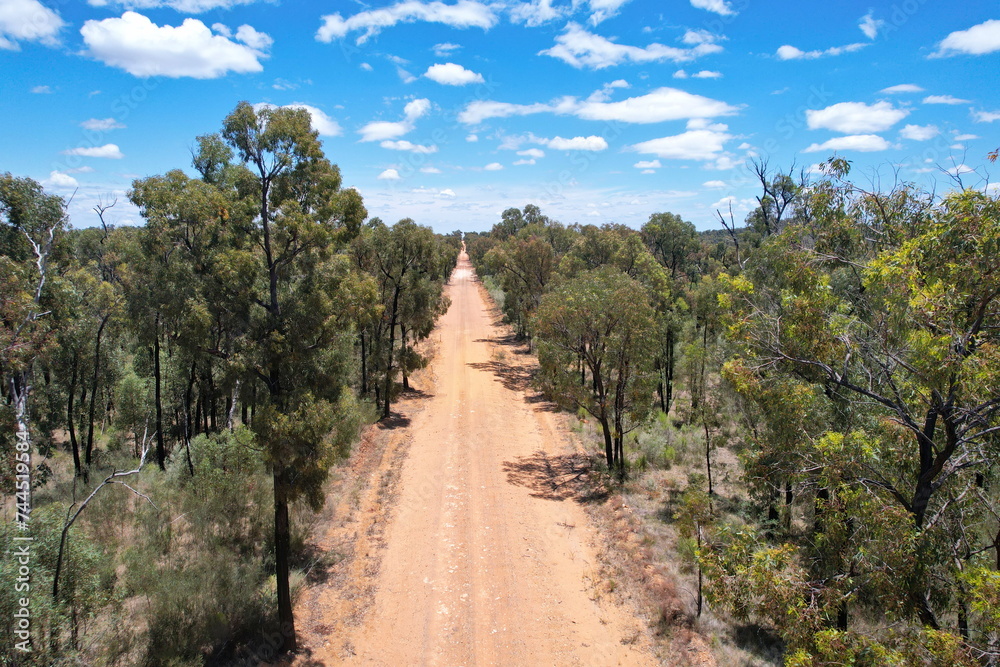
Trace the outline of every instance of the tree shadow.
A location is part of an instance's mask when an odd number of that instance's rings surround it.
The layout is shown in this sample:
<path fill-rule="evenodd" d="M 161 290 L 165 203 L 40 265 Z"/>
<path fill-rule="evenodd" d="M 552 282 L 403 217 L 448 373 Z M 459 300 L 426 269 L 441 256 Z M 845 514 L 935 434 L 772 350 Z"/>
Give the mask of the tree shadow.
<path fill-rule="evenodd" d="M 557 501 L 573 500 L 579 503 L 603 502 L 608 496 L 608 490 L 591 476 L 592 466 L 588 456 L 580 453 L 557 455 L 549 455 L 539 450 L 530 455 L 503 463 L 503 469 L 507 476 L 508 483 L 529 489 L 532 497 Z"/>
<path fill-rule="evenodd" d="M 499 361 L 491 361 L 487 362 L 471 362 L 466 365 L 475 369 L 493 373 L 506 389 L 517 392 L 525 392 L 530 391 L 534 373 L 527 369 Z"/>
<path fill-rule="evenodd" d="M 391 412 L 389 417 L 382 418 L 377 424 L 378 428 L 382 430 L 395 430 L 395 429 L 408 427 L 411 423 L 411 419 L 402 413 L 396 412 Z"/>

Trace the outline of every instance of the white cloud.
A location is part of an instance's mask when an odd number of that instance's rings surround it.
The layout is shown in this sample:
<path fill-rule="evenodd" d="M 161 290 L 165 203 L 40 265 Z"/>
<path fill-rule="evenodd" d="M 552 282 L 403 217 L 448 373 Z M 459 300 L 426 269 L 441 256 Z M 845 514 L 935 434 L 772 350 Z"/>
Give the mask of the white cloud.
<path fill-rule="evenodd" d="M 604 138 L 597 136 L 589 136 L 587 137 L 579 136 L 568 139 L 557 136 L 547 141 L 546 145 L 554 150 L 568 151 L 573 150 L 596 151 L 607 150 L 608 144 Z"/>
<path fill-rule="evenodd" d="M 529 27 L 536 27 L 550 21 L 562 18 L 570 11 L 570 7 L 553 7 L 552 0 L 534 0 L 530 2 L 519 2 L 509 8 L 512 23 L 523 23 Z"/>
<path fill-rule="evenodd" d="M 925 89 L 914 84 L 899 84 L 882 89 L 880 92 L 888 94 L 915 93 L 923 92 Z"/>
<path fill-rule="evenodd" d="M 379 144 L 383 148 L 394 150 L 405 151 L 421 154 L 429 154 L 436 153 L 439 148 L 435 145 L 426 146 L 424 145 L 414 144 L 406 140 L 399 140 L 395 141 L 389 140 L 384 140 Z"/>
<path fill-rule="evenodd" d="M 498 171 L 503 169 L 503 165 L 497 162 L 493 162 L 483 167 L 483 170 L 488 171 Z"/>
<path fill-rule="evenodd" d="M 981 55 L 1000 51 L 1000 20 L 989 20 L 965 30 L 952 32 L 939 43 L 937 51 L 930 57 L 945 57 L 963 54 L 968 55 Z"/>
<path fill-rule="evenodd" d="M 971 134 L 960 134 L 954 137 L 954 141 L 968 141 L 975 140 L 981 138 L 977 135 Z"/>
<path fill-rule="evenodd" d="M 191 18 L 185 19 L 181 26 L 158 26 L 143 15 L 127 11 L 122 17 L 87 21 L 80 31 L 88 48 L 87 54 L 110 66 L 120 68 L 138 77 L 159 76 L 207 79 L 220 77 L 229 72 L 260 72 L 263 68 L 259 60 L 268 56 L 262 49 L 243 43 L 237 43 L 222 35 L 214 33 L 201 21 Z M 259 45 L 271 39 L 245 25 L 236 32 Z"/>
<path fill-rule="evenodd" d="M 470 134 L 466 136 L 465 141 L 470 143 L 474 143 L 479 141 L 479 138 L 477 134 L 471 133 Z"/>
<path fill-rule="evenodd" d="M 439 196 L 449 198 L 453 198 L 457 196 L 453 190 L 449 188 L 445 188 L 439 192 Z"/>
<path fill-rule="evenodd" d="M 909 114 L 908 110 L 895 108 L 889 102 L 881 101 L 871 105 L 858 102 L 845 102 L 832 105 L 823 109 L 806 111 L 807 124 L 810 129 L 827 129 L 847 134 L 866 133 L 884 131 Z"/>
<path fill-rule="evenodd" d="M 370 72 L 373 71 L 373 67 L 368 63 L 367 62 L 363 62 L 359 65 L 362 70 Z"/>
<path fill-rule="evenodd" d="M 576 68 L 588 67 L 594 69 L 601 69 L 627 62 L 641 63 L 670 61 L 675 62 L 688 62 L 705 55 L 719 52 L 723 48 L 712 41 L 703 41 L 690 48 L 678 48 L 655 43 L 642 47 L 619 44 L 599 35 L 589 32 L 578 24 L 569 22 L 562 34 L 557 37 L 555 46 L 538 53 L 557 58 Z"/>
<path fill-rule="evenodd" d="M 572 115 L 585 120 L 616 121 L 631 123 L 653 123 L 694 118 L 708 118 L 735 114 L 739 109 L 726 103 L 673 88 L 661 87 L 645 95 L 630 98 L 617 102 L 607 102 L 566 97 L 557 99 L 550 103 L 516 104 L 491 101 L 472 101 L 457 117 L 462 124 L 475 125 L 488 119 L 548 113 L 559 115 Z"/>
<path fill-rule="evenodd" d="M 323 24 L 316 33 L 316 40 L 328 43 L 336 39 L 342 38 L 351 32 L 362 31 L 356 42 L 359 46 L 386 28 L 392 27 L 399 23 L 411 23 L 417 21 L 443 24 L 455 28 L 477 27 L 487 30 L 497 24 L 498 18 L 493 7 L 471 0 L 459 0 L 453 4 L 446 4 L 440 1 L 424 2 L 417 0 L 405 0 L 394 5 L 373 10 L 363 11 L 346 19 L 339 13 L 323 16 Z"/>
<path fill-rule="evenodd" d="M 50 173 L 49 177 L 42 183 L 48 186 L 52 186 L 58 188 L 75 188 L 79 186 L 78 181 L 67 173 L 53 170 Z"/>
<path fill-rule="evenodd" d="M 513 162 L 513 166 L 532 165 L 536 165 L 536 160 L 532 158 L 530 159 L 520 159 Z"/>
<path fill-rule="evenodd" d="M 93 118 L 80 123 L 81 127 L 88 130 L 102 132 L 118 129 L 122 129 L 126 127 L 125 125 L 114 118 L 99 119 Z"/>
<path fill-rule="evenodd" d="M 606 19 L 616 15 L 622 6 L 630 0 L 589 0 L 589 6 L 592 13 L 589 20 L 591 24 L 596 25 Z"/>
<path fill-rule="evenodd" d="M 724 0 L 690 0 L 692 6 L 699 9 L 703 9 L 712 12 L 725 16 L 733 15 L 736 13 L 729 4 L 729 3 Z"/>
<path fill-rule="evenodd" d="M 454 52 L 461 49 L 460 45 L 448 42 L 435 44 L 432 48 L 433 53 L 438 57 L 447 57 Z"/>
<path fill-rule="evenodd" d="M 59 45 L 58 34 L 66 24 L 59 15 L 37 0 L 3 0 L 0 4 L 0 50 L 19 50 L 19 42 L 24 41 L 41 43 L 48 46 L 55 46 Z"/>
<path fill-rule="evenodd" d="M 545 157 L 545 153 L 540 149 L 534 148 L 530 148 L 525 150 L 517 151 L 517 155 L 531 158 L 535 158 L 539 159 Z"/>
<path fill-rule="evenodd" d="M 874 19 L 872 12 L 870 12 L 860 19 L 859 23 L 859 27 L 866 37 L 873 40 L 876 38 L 880 29 L 885 26 L 885 21 L 878 19 Z"/>
<path fill-rule="evenodd" d="M 431 166 L 420 167 L 420 173 L 433 174 L 441 174 L 442 172 L 441 170 L 435 167 Z"/>
<path fill-rule="evenodd" d="M 655 170 L 651 169 L 646 169 L 639 172 L 642 174 L 653 174 L 657 173 Z"/>
<path fill-rule="evenodd" d="M 108 2 L 108 0 L 88 0 L 88 4 L 97 7 L 101 7 L 112 4 L 129 9 L 151 9 L 165 7 L 170 8 L 182 13 L 195 14 L 215 10 L 230 9 L 238 5 L 251 4 L 257 0 L 119 0 L 115 2 Z"/>
<path fill-rule="evenodd" d="M 939 135 L 940 131 L 937 126 L 933 125 L 921 126 L 912 124 L 908 124 L 901 129 L 900 134 L 903 138 L 918 141 L 926 141 Z"/>
<path fill-rule="evenodd" d="M 634 164 L 634 167 L 640 169 L 657 169 L 662 167 L 661 162 L 657 159 L 650 161 L 640 161 Z"/>
<path fill-rule="evenodd" d="M 839 47 L 833 47 L 823 50 L 803 51 L 796 47 L 789 45 L 784 45 L 778 48 L 776 54 L 780 60 L 815 59 L 830 56 L 836 56 L 851 52 L 857 51 L 868 45 L 860 42 L 851 44 Z"/>
<path fill-rule="evenodd" d="M 702 70 L 692 75 L 693 78 L 711 79 L 720 78 L 723 76 L 721 72 L 708 70 Z"/>
<path fill-rule="evenodd" d="M 316 130 L 321 136 L 338 136 L 343 133 L 339 123 L 317 107 L 297 102 L 283 106 L 280 108 L 301 109 L 307 111 L 310 116 L 312 129 Z M 253 106 L 258 111 L 262 108 L 279 108 L 275 105 L 266 103 L 258 103 Z"/>
<path fill-rule="evenodd" d="M 460 65 L 451 62 L 443 64 L 435 64 L 429 67 L 423 76 L 436 82 L 444 85 L 461 86 L 473 83 L 484 83 L 483 75 L 467 69 Z"/>
<path fill-rule="evenodd" d="M 967 104 L 971 101 L 965 99 L 961 99 L 950 95 L 930 95 L 923 99 L 924 104 L 958 105 Z"/>
<path fill-rule="evenodd" d="M 643 142 L 630 146 L 629 149 L 636 152 L 655 155 L 660 158 L 671 159 L 706 161 L 719 158 L 726 142 L 734 137 L 726 131 L 726 125 L 717 125 L 710 129 L 698 129 L 690 130 L 678 135 L 664 137 Z"/>
<path fill-rule="evenodd" d="M 712 188 L 723 188 L 727 187 L 727 183 L 723 181 L 719 180 L 711 180 L 703 183 L 703 187 Z"/>
<path fill-rule="evenodd" d="M 46 85 L 39 85 L 34 87 L 29 91 L 34 94 L 52 94 L 53 92 L 50 86 Z"/>
<path fill-rule="evenodd" d="M 415 121 L 426 114 L 430 109 L 430 100 L 419 98 L 408 103 L 404 108 L 404 120 L 396 122 L 378 121 L 371 122 L 362 127 L 359 132 L 362 136 L 361 142 L 380 141 L 399 137 L 413 130 L 415 125 Z"/>
<path fill-rule="evenodd" d="M 687 79 L 689 75 L 685 70 L 679 69 L 672 74 L 673 78 L 682 79 Z"/>
<path fill-rule="evenodd" d="M 62 151 L 62 154 L 67 155 L 97 158 L 120 159 L 124 157 L 118 146 L 114 144 L 106 144 L 106 145 L 95 147 L 79 147 Z"/>
<path fill-rule="evenodd" d="M 992 122 L 1000 119 L 1000 111 L 980 111 L 972 110 L 971 114 L 975 122 L 981 123 Z"/>
<path fill-rule="evenodd" d="M 378 180 L 384 180 L 393 181 L 400 180 L 400 176 L 397 170 L 393 168 L 389 168 L 381 172 L 377 177 Z"/>
<path fill-rule="evenodd" d="M 875 152 L 889 149 L 890 145 L 885 139 L 877 135 L 869 134 L 852 135 L 831 139 L 821 144 L 815 143 L 804 149 L 805 153 L 825 151 L 842 151 Z"/>
<path fill-rule="evenodd" d="M 245 24 L 238 27 L 235 36 L 237 41 L 241 42 L 251 48 L 260 51 L 266 51 L 273 45 L 274 39 L 265 33 L 258 31 L 251 26 Z"/>

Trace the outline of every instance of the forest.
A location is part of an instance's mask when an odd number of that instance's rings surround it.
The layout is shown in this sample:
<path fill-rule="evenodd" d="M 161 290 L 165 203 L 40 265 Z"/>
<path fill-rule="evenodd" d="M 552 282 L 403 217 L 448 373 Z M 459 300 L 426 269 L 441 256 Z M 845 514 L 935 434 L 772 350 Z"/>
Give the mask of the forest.
<path fill-rule="evenodd" d="M 845 159 L 832 157 L 813 175 L 754 162 L 759 206 L 744 220 L 720 210 L 719 231 L 705 232 L 670 212 L 652 213 L 644 226 L 561 224 L 532 204 L 505 210 L 490 232 L 441 235 L 406 218 L 390 226 L 368 215 L 362 199 L 324 154 L 306 110 L 238 104 L 215 134 L 197 136 L 191 177 L 182 168 L 135 181 L 127 197 L 142 211 L 143 226 L 71 228 L 63 201 L 30 179 L 0 175 L 0 480 L 4 495 L 2 581 L 19 581 L 18 548 L 31 541 L 30 589 L 2 588 L 0 652 L 6 664 L 258 664 L 298 647 L 293 602 L 310 569 L 310 517 L 323 505 L 330 471 L 347 457 L 365 425 L 387 418 L 428 358 L 422 345 L 450 305 L 445 289 L 463 246 L 516 338 L 539 358 L 535 386 L 574 417 L 593 454 L 590 465 L 614 493 L 649 487 L 671 532 L 669 559 L 697 591 L 676 622 L 697 629 L 752 627 L 785 665 L 981 665 L 1000 661 L 1000 349 L 1000 200 L 959 186 L 943 196 L 900 181 L 887 188 L 866 187 Z M 18 613 L 30 591 L 31 653 L 18 651 Z M 669 487 L 652 485 L 656 471 L 671 471 Z"/>
<path fill-rule="evenodd" d="M 0 463 L 5 505 L 1 580 L 14 582 L 22 564 L 13 556 L 25 537 L 32 539 L 30 578 L 22 591 L 6 585 L 0 598 L 4 630 L 0 645 L 4 664 L 200 664 L 230 659 L 255 664 L 297 646 L 291 600 L 310 565 L 303 549 L 312 508 L 320 507 L 329 468 L 348 453 L 362 425 L 391 414 L 394 400 L 407 387 L 407 375 L 426 361 L 414 348 L 449 304 L 441 291 L 461 249 L 460 235 L 441 236 L 407 218 L 390 226 L 368 215 L 358 191 L 342 188 L 340 170 L 325 157 L 306 111 L 260 109 L 241 103 L 224 119 L 220 132 L 200 136 L 193 156 L 194 178 L 180 169 L 135 181 L 129 196 L 146 220 L 142 227 L 70 228 L 63 201 L 29 179 L 0 175 L 0 321 L 0 371 L 4 399 L 0 408 Z M 30 593 L 31 652 L 17 651 L 18 611 Z M 13 509 L 22 500 L 31 508 L 30 519 Z"/>

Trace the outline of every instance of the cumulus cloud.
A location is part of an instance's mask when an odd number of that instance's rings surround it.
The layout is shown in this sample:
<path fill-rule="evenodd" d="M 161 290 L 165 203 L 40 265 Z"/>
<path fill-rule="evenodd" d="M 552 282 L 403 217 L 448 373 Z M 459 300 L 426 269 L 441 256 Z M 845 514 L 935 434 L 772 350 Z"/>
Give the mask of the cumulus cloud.
<path fill-rule="evenodd" d="M 885 25 L 885 21 L 878 19 L 874 19 L 871 11 L 859 20 L 859 27 L 866 37 L 873 40 L 877 37 L 879 31 Z"/>
<path fill-rule="evenodd" d="M 86 21 L 80 31 L 87 46 L 87 54 L 107 65 L 122 69 L 137 77 L 162 76 L 175 78 L 184 77 L 207 79 L 220 77 L 230 72 L 260 72 L 263 68 L 259 60 L 268 56 L 260 46 L 270 44 L 270 37 L 247 26 L 241 26 L 237 31 L 236 42 L 221 34 L 215 34 L 200 20 L 188 18 L 178 27 L 157 25 L 141 14 L 129 11 L 118 18 Z M 240 34 L 257 46 L 241 42 Z"/>
<path fill-rule="evenodd" d="M 377 177 L 378 180 L 397 181 L 401 178 L 397 170 L 393 168 L 389 168 L 381 172 Z"/>
<path fill-rule="evenodd" d="M 599 35 L 590 32 L 578 24 L 569 22 L 562 34 L 557 37 L 555 46 L 538 53 L 559 59 L 576 68 L 588 67 L 594 69 L 601 69 L 628 62 L 638 63 L 671 61 L 676 62 L 688 62 L 705 55 L 719 52 L 723 49 L 712 39 L 694 42 L 693 46 L 686 48 L 671 47 L 656 43 L 643 47 L 619 44 Z M 704 32 L 701 36 L 712 37 L 710 33 Z"/>
<path fill-rule="evenodd" d="M 64 155 L 99 158 L 116 159 L 122 159 L 124 155 L 116 144 L 108 144 L 102 146 L 92 147 L 79 147 L 62 151 Z"/>
<path fill-rule="evenodd" d="M 931 104 L 954 105 L 968 104 L 970 101 L 965 99 L 961 99 L 950 95 L 930 95 L 923 99 L 923 104 Z"/>
<path fill-rule="evenodd" d="M 482 170 L 489 171 L 498 171 L 503 169 L 503 165 L 497 162 L 493 162 L 484 166 Z"/>
<path fill-rule="evenodd" d="M 597 151 L 606 150 L 608 147 L 607 141 L 603 138 L 598 136 L 589 136 L 587 137 L 579 136 L 567 139 L 557 136 L 547 141 L 545 145 L 554 150 L 560 150 L 567 151 L 574 150 Z"/>
<path fill-rule="evenodd" d="M 908 124 L 900 130 L 900 134 L 903 138 L 918 141 L 926 141 L 939 135 L 940 131 L 937 126 L 933 125 L 921 126 L 912 124 Z"/>
<path fill-rule="evenodd" d="M 835 104 L 823 109 L 806 111 L 807 124 L 810 129 L 827 129 L 847 134 L 867 133 L 883 131 L 889 128 L 909 114 L 909 110 L 896 108 L 888 102 L 881 101 L 871 105 L 859 102 L 847 102 Z"/>
<path fill-rule="evenodd" d="M 79 186 L 78 180 L 64 172 L 53 170 L 48 177 L 43 183 L 44 185 L 51 186 L 58 188 L 75 188 Z"/>
<path fill-rule="evenodd" d="M 711 124 L 703 128 L 691 129 L 681 134 L 654 139 L 629 146 L 629 150 L 645 154 L 651 154 L 660 158 L 685 160 L 708 161 L 718 159 L 724 149 L 724 144 L 734 137 L 727 132 L 728 128 L 725 124 Z"/>
<path fill-rule="evenodd" d="M 99 119 L 93 118 L 80 123 L 81 127 L 88 130 L 102 132 L 118 129 L 122 129 L 126 127 L 125 125 L 114 118 Z"/>
<path fill-rule="evenodd" d="M 4 0 L 0 5 L 0 50 L 19 50 L 19 43 L 23 41 L 40 43 L 50 47 L 59 45 L 58 34 L 66 24 L 57 13 L 47 7 L 37 0 Z"/>
<path fill-rule="evenodd" d="M 587 120 L 616 121 L 642 124 L 694 118 L 708 118 L 735 114 L 739 109 L 724 102 L 673 88 L 663 87 L 646 94 L 616 102 L 600 101 L 596 99 L 581 100 L 574 97 L 559 98 L 549 103 L 517 104 L 492 101 L 472 101 L 458 116 L 459 121 L 468 125 L 475 125 L 488 119 L 548 113 L 559 115 L 570 115 Z"/>
<path fill-rule="evenodd" d="M 530 148 L 525 150 L 517 151 L 517 155 L 533 158 L 539 159 L 545 157 L 545 153 L 540 149 L 534 148 Z"/>
<path fill-rule="evenodd" d="M 116 2 L 108 2 L 108 0 L 88 0 L 88 4 L 99 7 L 111 4 L 129 9 L 152 9 L 164 7 L 173 9 L 179 12 L 196 14 L 214 10 L 229 9 L 239 5 L 250 4 L 257 0 L 120 0 Z"/>
<path fill-rule="evenodd" d="M 830 56 L 836 56 L 846 53 L 857 51 L 868 45 L 861 43 L 854 43 L 845 46 L 837 47 L 833 47 L 823 50 L 804 51 L 794 46 L 788 45 L 784 45 L 778 48 L 776 54 L 780 60 L 815 59 Z"/>
<path fill-rule="evenodd" d="M 662 167 L 661 162 L 657 159 L 650 161 L 640 161 L 634 164 L 634 167 L 640 169 L 657 169 Z"/>
<path fill-rule="evenodd" d="M 720 78 L 723 76 L 721 72 L 708 70 L 702 70 L 690 76 L 694 78 L 711 79 Z"/>
<path fill-rule="evenodd" d="M 444 85 L 461 86 L 476 83 L 484 83 L 483 75 L 467 69 L 460 65 L 451 62 L 443 64 L 435 64 L 429 67 L 423 76 L 436 82 Z"/>
<path fill-rule="evenodd" d="M 615 16 L 623 5 L 630 0 L 589 0 L 589 7 L 592 13 L 589 20 L 591 24 L 596 25 L 606 19 Z"/>
<path fill-rule="evenodd" d="M 384 140 L 379 144 L 383 148 L 394 150 L 405 151 L 421 154 L 429 154 L 436 153 L 439 148 L 435 145 L 428 146 L 412 143 L 406 140 Z"/>
<path fill-rule="evenodd" d="M 930 57 L 946 57 L 958 55 L 982 55 L 1000 51 L 1000 20 L 989 20 L 965 30 L 952 32 L 938 44 L 938 49 Z"/>
<path fill-rule="evenodd" d="M 728 186 L 724 181 L 718 180 L 711 180 L 703 183 L 703 187 L 712 188 L 724 188 Z"/>
<path fill-rule="evenodd" d="M 443 24 L 455 28 L 477 27 L 487 31 L 497 23 L 498 17 L 493 7 L 473 0 L 460 0 L 452 5 L 437 1 L 427 3 L 416 0 L 407 0 L 387 7 L 364 11 L 345 19 L 340 13 L 322 16 L 323 24 L 316 33 L 316 40 L 328 43 L 343 37 L 352 32 L 363 32 L 355 41 L 359 46 L 386 28 L 392 27 L 399 23 L 410 23 L 418 21 Z"/>
<path fill-rule="evenodd" d="M 869 134 L 852 135 L 831 139 L 821 144 L 815 143 L 806 148 L 803 152 L 807 153 L 825 151 L 845 151 L 872 152 L 887 150 L 891 146 L 885 139 L 877 135 Z"/>
<path fill-rule="evenodd" d="M 415 125 L 415 121 L 426 114 L 430 109 L 431 104 L 428 99 L 421 98 L 410 101 L 404 108 L 404 119 L 398 122 L 374 121 L 363 126 L 359 132 L 362 136 L 361 141 L 380 141 L 399 137 L 413 130 Z"/>
<path fill-rule="evenodd" d="M 914 84 L 899 84 L 882 89 L 880 92 L 888 94 L 915 93 L 923 92 L 925 89 Z"/>
<path fill-rule="evenodd" d="M 690 0 L 692 6 L 699 9 L 703 9 L 724 16 L 728 16 L 736 14 L 730 4 L 724 0 Z"/>
<path fill-rule="evenodd" d="M 564 17 L 570 10 L 569 6 L 559 7 L 554 7 L 551 0 L 534 0 L 530 2 L 521 2 L 513 4 L 509 10 L 512 23 L 523 23 L 529 27 L 536 27 L 545 23 Z"/>
<path fill-rule="evenodd" d="M 1000 111 L 984 111 L 972 110 L 971 114 L 975 122 L 981 123 L 992 122 L 1000 119 Z"/>
<path fill-rule="evenodd" d="M 453 52 L 462 49 L 460 45 L 448 42 L 436 44 L 432 47 L 432 50 L 437 57 L 448 57 Z"/>
<path fill-rule="evenodd" d="M 470 143 L 474 143 L 479 141 L 479 138 L 477 134 L 471 133 L 465 137 L 465 141 Z"/>
<path fill-rule="evenodd" d="M 536 164 L 536 160 L 532 158 L 527 159 L 521 159 L 517 160 L 512 163 L 513 166 L 532 165 Z"/>

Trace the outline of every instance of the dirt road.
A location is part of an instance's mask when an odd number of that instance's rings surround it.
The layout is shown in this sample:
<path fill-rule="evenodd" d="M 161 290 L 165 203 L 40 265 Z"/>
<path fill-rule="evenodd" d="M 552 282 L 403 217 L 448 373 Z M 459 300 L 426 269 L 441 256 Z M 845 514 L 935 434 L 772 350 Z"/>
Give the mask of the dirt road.
<path fill-rule="evenodd" d="M 434 333 L 438 347 L 430 372 L 434 382 L 409 402 L 420 407 L 409 422 L 405 402 L 390 443 L 377 466 L 388 480 L 388 467 L 402 463 L 391 504 L 375 485 L 358 498 L 351 544 L 357 551 L 352 576 L 370 577 L 370 601 L 347 622 L 353 610 L 342 592 L 315 595 L 304 614 L 310 659 L 302 664 L 432 665 L 655 665 L 641 621 L 597 591 L 594 535 L 583 508 L 563 490 L 585 468 L 566 441 L 561 417 L 524 385 L 528 370 L 513 346 L 501 344 L 506 332 L 494 325 L 467 257 L 464 253 L 446 291 L 453 303 Z"/>

